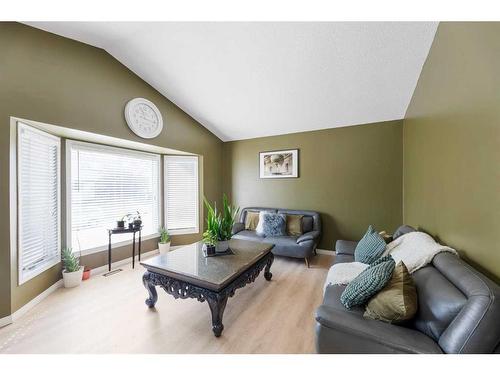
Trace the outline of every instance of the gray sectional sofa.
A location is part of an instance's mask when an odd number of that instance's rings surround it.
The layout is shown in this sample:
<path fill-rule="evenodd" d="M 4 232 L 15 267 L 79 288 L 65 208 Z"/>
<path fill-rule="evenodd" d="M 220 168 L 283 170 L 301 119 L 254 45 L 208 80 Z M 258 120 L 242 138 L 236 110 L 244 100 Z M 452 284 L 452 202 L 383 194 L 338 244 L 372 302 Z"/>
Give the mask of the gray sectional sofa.
<path fill-rule="evenodd" d="M 242 210 L 240 214 L 239 221 L 233 226 L 233 238 L 275 244 L 272 252 L 276 255 L 305 259 L 306 265 L 309 267 L 308 259 L 315 251 L 318 245 L 321 234 L 321 221 L 319 213 L 313 211 L 297 210 L 291 210 L 275 208 L 253 207 L 247 207 Z M 302 224 L 303 235 L 298 236 L 263 237 L 258 235 L 255 231 L 245 230 L 245 223 L 247 212 L 251 211 L 258 212 L 263 211 L 261 210 L 287 214 L 303 215 Z"/>
<path fill-rule="evenodd" d="M 364 308 L 345 309 L 339 298 L 346 286 L 331 285 L 326 288 L 323 303 L 316 311 L 316 348 L 319 353 L 500 353 L 500 287 L 459 258 L 449 253 L 441 253 L 435 256 L 431 264 L 415 272 L 413 276 L 417 289 L 419 306 L 416 317 L 402 325 L 397 325 L 363 318 Z M 354 262 L 354 252 L 357 242 L 340 240 L 336 242 L 336 252 L 335 263 Z M 393 235 L 394 239 L 403 234 L 415 229 L 404 225 Z"/>

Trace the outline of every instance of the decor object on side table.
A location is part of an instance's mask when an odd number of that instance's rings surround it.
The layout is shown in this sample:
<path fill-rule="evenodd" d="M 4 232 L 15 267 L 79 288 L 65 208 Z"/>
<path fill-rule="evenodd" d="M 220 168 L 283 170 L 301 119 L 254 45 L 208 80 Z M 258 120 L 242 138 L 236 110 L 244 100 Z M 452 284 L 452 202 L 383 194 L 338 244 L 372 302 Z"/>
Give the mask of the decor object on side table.
<path fill-rule="evenodd" d="M 78 256 L 76 257 L 71 248 L 63 248 L 62 253 L 63 271 L 62 271 L 64 287 L 67 288 L 72 288 L 80 285 L 82 281 L 84 267 L 80 265 Z"/>
<path fill-rule="evenodd" d="M 215 245 L 216 249 L 216 252 L 220 253 L 227 252 L 229 248 L 229 241 L 232 236 L 232 229 L 239 211 L 239 207 L 237 208 L 229 204 L 226 194 L 223 194 L 223 205 L 222 212 L 218 212 L 215 201 L 213 208 L 205 197 L 204 200 L 207 211 L 207 217 L 206 221 L 207 225 L 207 229 L 203 234 L 203 242 L 208 245 Z"/>
<path fill-rule="evenodd" d="M 291 150 L 287 150 L 264 152 L 260 152 L 259 156 L 260 168 L 260 178 L 298 178 L 298 149 L 293 149 Z"/>
<path fill-rule="evenodd" d="M 155 104 L 148 100 L 143 98 L 136 98 L 131 100 L 126 104 L 125 111 L 125 119 L 130 129 L 138 136 L 144 138 L 155 138 L 160 134 L 163 128 L 163 121 L 162 116 Z"/>
<path fill-rule="evenodd" d="M 160 236 L 160 240 L 158 244 L 160 254 L 165 254 L 169 252 L 170 250 L 171 239 L 169 234 L 166 228 L 162 226 L 159 230 Z"/>

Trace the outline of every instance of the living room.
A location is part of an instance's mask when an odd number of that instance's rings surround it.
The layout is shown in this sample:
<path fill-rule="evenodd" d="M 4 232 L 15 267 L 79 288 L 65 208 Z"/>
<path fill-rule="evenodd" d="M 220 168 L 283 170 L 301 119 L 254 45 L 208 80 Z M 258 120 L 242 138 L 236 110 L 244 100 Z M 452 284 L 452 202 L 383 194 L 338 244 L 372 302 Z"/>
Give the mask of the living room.
<path fill-rule="evenodd" d="M 0 23 L 0 117 L 1 208 L 7 220 L 0 231 L 0 354 L 71 354 L 500 354 L 500 258 L 497 236 L 500 225 L 500 125 L 500 22 L 483 22 L 481 16 L 463 22 L 425 14 L 419 20 L 394 13 L 393 19 L 345 22 L 351 19 L 297 18 L 275 21 L 239 18 L 150 22 L 127 16 L 117 22 L 91 22 L 92 16 L 75 22 L 71 15 L 24 20 L 22 11 Z"/>

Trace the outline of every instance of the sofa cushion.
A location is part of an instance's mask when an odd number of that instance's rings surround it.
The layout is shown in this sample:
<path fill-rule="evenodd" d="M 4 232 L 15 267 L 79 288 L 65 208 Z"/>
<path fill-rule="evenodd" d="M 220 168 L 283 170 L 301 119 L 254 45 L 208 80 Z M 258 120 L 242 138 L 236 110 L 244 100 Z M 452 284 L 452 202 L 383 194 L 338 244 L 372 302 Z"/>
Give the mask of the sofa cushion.
<path fill-rule="evenodd" d="M 274 236 L 286 236 L 286 215 L 284 214 L 270 213 L 266 213 L 262 215 L 263 221 L 263 232 L 265 237 Z"/>
<path fill-rule="evenodd" d="M 302 227 L 303 233 L 305 233 L 313 230 L 313 218 L 310 216 L 304 216 L 302 219 Z"/>
<path fill-rule="evenodd" d="M 412 278 L 403 262 L 399 262 L 395 268 L 392 277 L 389 282 L 382 290 L 369 300 L 363 317 L 384 321 L 390 323 L 396 323 L 411 319 L 415 314 L 418 308 L 416 287 Z"/>
<path fill-rule="evenodd" d="M 335 246 L 335 250 L 337 255 L 349 255 L 354 256 L 354 252 L 358 242 L 356 241 L 337 240 Z M 354 261 L 354 257 L 353 260 L 351 261 Z"/>
<path fill-rule="evenodd" d="M 401 226 L 397 228 L 392 237 L 393 241 L 394 240 L 401 236 L 401 235 L 416 231 L 417 230 L 408 225 L 401 225 Z"/>
<path fill-rule="evenodd" d="M 261 242 L 264 238 L 260 236 L 254 231 L 247 230 L 243 230 L 239 232 L 232 236 L 232 238 L 244 240 L 248 240 L 257 242 Z"/>
<path fill-rule="evenodd" d="M 259 212 L 252 211 L 248 211 L 246 215 L 245 224 L 245 229 L 255 231 L 259 222 Z"/>
<path fill-rule="evenodd" d="M 294 257 L 299 258 L 303 258 L 310 255 L 312 248 L 302 246 L 296 243 L 298 237 L 294 236 L 282 236 L 278 237 L 264 237 L 261 242 L 273 244 L 275 245 L 272 251 L 275 255 L 282 255 Z"/>
<path fill-rule="evenodd" d="M 391 278 L 395 265 L 394 259 L 389 255 L 374 262 L 366 269 L 359 274 L 356 278 L 349 283 L 342 294 L 340 299 L 343 305 L 348 309 L 365 303 L 388 283 Z"/>
<path fill-rule="evenodd" d="M 316 311 L 315 318 L 318 323 L 316 330 L 316 348 L 319 353 L 362 353 L 366 354 L 373 353 L 389 354 L 394 353 L 443 353 L 436 342 L 422 333 L 412 329 L 375 320 L 364 319 L 359 311 L 333 307 L 324 303 Z"/>
<path fill-rule="evenodd" d="M 264 215 L 270 213 L 274 213 L 277 211 L 267 210 L 263 210 L 259 211 L 259 218 L 256 230 L 257 235 L 261 236 L 265 236 L 263 227 L 264 223 Z"/>
<path fill-rule="evenodd" d="M 380 257 L 383 253 L 386 247 L 385 241 L 381 235 L 375 231 L 371 224 L 363 237 L 357 244 L 354 254 L 355 261 L 367 264 L 371 264 Z"/>
<path fill-rule="evenodd" d="M 299 236 L 303 234 L 302 225 L 302 221 L 303 215 L 299 215 L 287 214 L 286 217 L 286 230 L 288 235 L 295 236 Z"/>

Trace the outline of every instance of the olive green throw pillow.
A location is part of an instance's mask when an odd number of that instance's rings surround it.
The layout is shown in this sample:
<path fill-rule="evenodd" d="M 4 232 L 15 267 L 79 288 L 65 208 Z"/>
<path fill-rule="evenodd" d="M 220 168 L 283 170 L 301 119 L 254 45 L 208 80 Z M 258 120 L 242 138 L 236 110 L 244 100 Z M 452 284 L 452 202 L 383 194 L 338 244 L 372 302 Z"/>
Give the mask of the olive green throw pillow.
<path fill-rule="evenodd" d="M 386 286 L 392 276 L 393 271 L 395 267 L 395 262 L 391 255 L 389 255 L 378 259 L 374 262 L 347 285 L 340 298 L 342 304 L 348 309 L 352 308 L 352 307 L 365 304 L 369 299 Z"/>
<path fill-rule="evenodd" d="M 300 236 L 303 234 L 302 225 L 302 221 L 303 215 L 298 215 L 288 214 L 286 215 L 287 219 L 286 228 L 287 233 L 291 236 Z"/>
<path fill-rule="evenodd" d="M 246 214 L 245 225 L 245 229 L 255 231 L 257 227 L 259 220 L 259 212 L 248 211 Z"/>
<path fill-rule="evenodd" d="M 368 302 L 364 315 L 364 317 L 383 321 L 391 323 L 395 323 L 411 319 L 416 314 L 418 306 L 417 297 L 417 293 L 414 281 L 403 262 L 399 262 L 395 268 L 391 279 L 385 287 Z"/>

